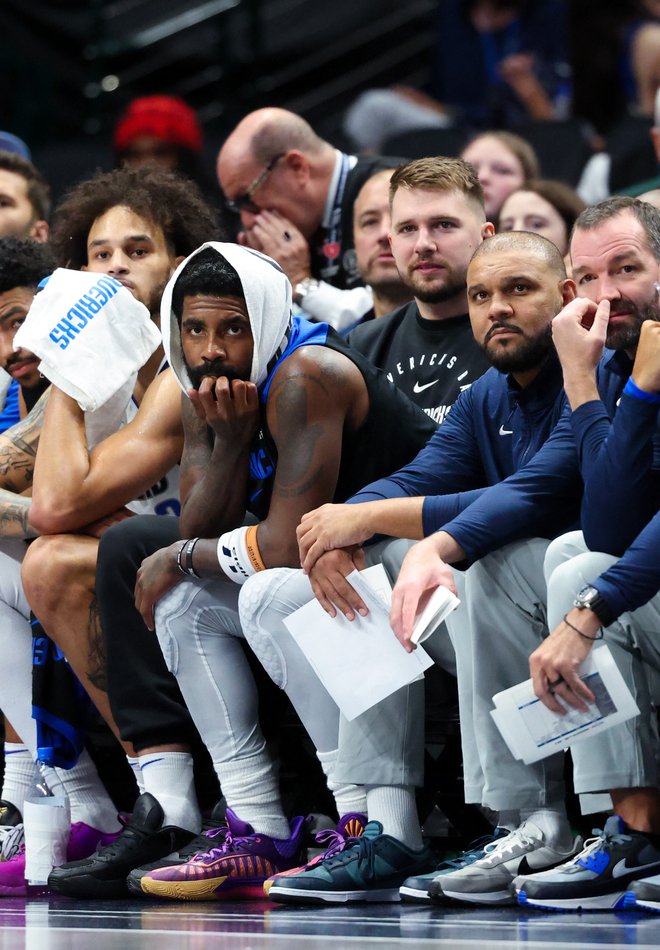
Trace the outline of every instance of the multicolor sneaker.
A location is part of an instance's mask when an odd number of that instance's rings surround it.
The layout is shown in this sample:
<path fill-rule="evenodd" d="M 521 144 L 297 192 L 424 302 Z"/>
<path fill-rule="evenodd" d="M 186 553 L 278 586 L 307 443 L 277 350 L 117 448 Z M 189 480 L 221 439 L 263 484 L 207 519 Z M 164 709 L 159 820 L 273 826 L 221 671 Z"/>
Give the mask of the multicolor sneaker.
<path fill-rule="evenodd" d="M 608 818 L 603 831 L 594 828 L 595 838 L 589 840 L 582 851 L 572 860 L 550 871 L 517 877 L 514 883 L 519 905 L 552 910 L 602 910 L 623 909 L 625 905 L 624 897 L 628 885 L 646 875 L 660 871 L 660 849 L 656 848 L 646 835 L 628 829 L 620 817 L 615 815 Z"/>
<path fill-rule="evenodd" d="M 271 886 L 268 897 L 279 902 L 301 904 L 345 903 L 351 901 L 399 901 L 399 887 L 412 874 L 420 874 L 431 870 L 435 863 L 432 853 L 426 848 L 415 852 L 396 839 L 383 833 L 383 825 L 377 821 L 369 821 L 361 836 L 338 853 L 297 874 L 283 877 Z"/>
<path fill-rule="evenodd" d="M 132 815 L 125 821 L 120 818 L 124 827 L 121 833 L 112 841 L 84 859 L 70 861 L 52 871 L 48 879 L 48 886 L 62 895 L 81 898 L 119 898 L 127 896 L 126 876 L 135 868 L 169 854 L 190 841 L 196 836 L 188 830 L 175 826 L 164 825 L 164 813 L 156 798 L 149 793 L 143 793 L 138 797 Z"/>
<path fill-rule="evenodd" d="M 111 834 L 104 833 L 82 822 L 72 824 L 67 849 L 67 861 L 72 861 L 88 857 L 99 847 L 109 844 L 117 838 L 117 833 Z M 0 863 L 0 896 L 25 896 L 28 892 L 25 877 L 25 845 L 22 841 L 13 857 Z"/>
<path fill-rule="evenodd" d="M 449 898 L 463 902 L 485 904 L 514 904 L 516 899 L 511 887 L 514 878 L 520 873 L 531 873 L 555 867 L 575 855 L 582 846 L 582 839 L 577 836 L 567 850 L 559 850 L 546 845 L 543 833 L 532 821 L 524 821 L 521 826 L 497 841 L 485 846 L 485 855 L 463 869 L 438 876 L 429 886 L 429 894 L 432 900 Z"/>
<path fill-rule="evenodd" d="M 401 900 L 405 902 L 416 903 L 432 903 L 431 898 L 428 892 L 430 884 L 440 875 L 444 875 L 471 865 L 486 854 L 485 847 L 508 835 L 509 831 L 504 828 L 496 827 L 492 835 L 484 836 L 472 842 L 468 849 L 459 854 L 455 858 L 443 860 L 432 872 L 407 878 L 399 889 Z"/>
<path fill-rule="evenodd" d="M 227 829 L 224 798 L 214 808 L 209 818 L 203 821 L 201 833 L 192 839 L 189 843 L 164 857 L 131 871 L 126 878 L 126 883 L 129 891 L 132 895 L 144 898 L 151 896 L 142 890 L 142 878 L 154 870 L 186 863 L 192 858 L 210 847 L 209 839 L 213 839 L 216 847 L 220 846 L 225 838 Z"/>
<path fill-rule="evenodd" d="M 625 909 L 642 909 L 660 913 L 660 873 L 650 877 L 641 878 L 635 881 L 624 896 L 623 905 Z"/>
<path fill-rule="evenodd" d="M 145 894 L 177 900 L 242 899 L 262 898 L 264 881 L 275 874 L 296 866 L 300 861 L 307 818 L 299 816 L 290 822 L 291 833 L 289 839 L 276 839 L 255 832 L 251 825 L 240 820 L 230 807 L 226 812 L 227 830 L 221 844 L 197 855 L 184 864 L 157 869 L 143 876 L 141 886 Z"/>
<path fill-rule="evenodd" d="M 367 822 L 366 816 L 361 813 L 348 813 L 341 817 L 335 829 L 325 829 L 315 834 L 315 841 L 320 845 L 325 846 L 324 850 L 305 864 L 280 873 L 269 878 L 264 882 L 263 891 L 267 897 L 273 884 L 278 879 L 300 873 L 341 852 L 356 839 L 362 836 Z"/>

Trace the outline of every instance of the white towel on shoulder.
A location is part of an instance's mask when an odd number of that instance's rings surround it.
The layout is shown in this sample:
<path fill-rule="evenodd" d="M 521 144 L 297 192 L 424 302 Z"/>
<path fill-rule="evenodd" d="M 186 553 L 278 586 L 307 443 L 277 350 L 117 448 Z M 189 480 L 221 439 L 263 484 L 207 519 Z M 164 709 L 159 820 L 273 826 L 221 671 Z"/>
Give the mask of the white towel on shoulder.
<path fill-rule="evenodd" d="M 84 411 L 96 411 L 128 383 L 156 350 L 161 342 L 160 333 L 152 321 L 147 307 L 135 299 L 128 289 L 112 277 L 98 273 L 82 272 L 58 268 L 49 279 L 44 289 L 36 295 L 25 320 L 15 336 L 14 349 L 25 348 L 41 358 L 40 372 L 75 400 Z"/>

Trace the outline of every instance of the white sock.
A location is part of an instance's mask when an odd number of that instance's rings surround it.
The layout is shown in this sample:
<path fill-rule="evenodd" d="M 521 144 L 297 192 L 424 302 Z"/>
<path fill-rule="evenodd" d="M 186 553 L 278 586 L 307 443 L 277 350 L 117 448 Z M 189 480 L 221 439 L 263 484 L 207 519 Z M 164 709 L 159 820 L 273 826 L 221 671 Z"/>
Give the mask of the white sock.
<path fill-rule="evenodd" d="M 571 845 L 573 838 L 572 832 L 567 817 L 565 803 L 559 802 L 549 806 L 523 809 L 519 810 L 521 823 L 528 820 L 532 822 L 543 832 L 546 843 L 551 847 L 566 851 Z"/>
<path fill-rule="evenodd" d="M 421 850 L 423 846 L 420 826 L 416 807 L 415 792 L 413 786 L 366 786 L 366 792 L 369 820 L 379 820 L 383 826 L 383 832 L 395 838 L 413 850 Z"/>
<path fill-rule="evenodd" d="M 164 812 L 164 825 L 172 825 L 197 833 L 201 831 L 201 817 L 194 788 L 193 761 L 190 753 L 182 752 L 166 752 L 156 751 L 139 756 L 144 791 L 149 792 L 157 799 Z"/>
<path fill-rule="evenodd" d="M 520 810 L 503 810 L 498 813 L 498 827 L 511 831 L 517 828 L 521 823 Z"/>
<path fill-rule="evenodd" d="M 57 775 L 69 799 L 72 823 L 83 822 L 101 832 L 108 833 L 119 831 L 121 827 L 117 819 L 117 810 L 100 779 L 96 767 L 87 750 L 83 750 L 75 766 L 71 769 L 56 768 Z"/>
<path fill-rule="evenodd" d="M 327 786 L 334 798 L 338 814 L 341 817 L 350 813 L 357 813 L 366 815 L 367 809 L 366 791 L 364 786 L 334 782 L 333 775 L 339 750 L 332 751 L 316 753 L 327 780 Z"/>
<path fill-rule="evenodd" d="M 126 757 L 128 764 L 132 771 L 138 788 L 138 795 L 142 794 L 145 790 L 144 781 L 141 770 L 139 756 L 132 757 L 127 755 Z"/>
<path fill-rule="evenodd" d="M 280 840 L 288 840 L 291 833 L 289 823 L 283 812 L 281 804 L 278 778 L 268 751 L 265 747 L 262 751 L 252 756 L 214 764 L 222 790 L 228 805 L 242 821 L 250 823 L 255 831 Z"/>
<path fill-rule="evenodd" d="M 23 743 L 4 742 L 4 779 L 0 796 L 4 801 L 8 801 L 23 813 L 25 797 L 34 785 L 38 772 L 32 754 Z"/>

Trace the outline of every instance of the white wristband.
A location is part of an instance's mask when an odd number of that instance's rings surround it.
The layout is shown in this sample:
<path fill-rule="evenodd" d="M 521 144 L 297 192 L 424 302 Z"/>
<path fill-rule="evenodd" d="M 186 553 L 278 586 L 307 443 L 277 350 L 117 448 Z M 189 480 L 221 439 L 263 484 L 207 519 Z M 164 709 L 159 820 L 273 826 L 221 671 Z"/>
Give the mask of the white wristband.
<path fill-rule="evenodd" d="M 217 556 L 219 565 L 226 576 L 235 583 L 241 585 L 256 572 L 248 556 L 245 540 L 248 527 L 242 526 L 222 534 L 218 541 Z"/>

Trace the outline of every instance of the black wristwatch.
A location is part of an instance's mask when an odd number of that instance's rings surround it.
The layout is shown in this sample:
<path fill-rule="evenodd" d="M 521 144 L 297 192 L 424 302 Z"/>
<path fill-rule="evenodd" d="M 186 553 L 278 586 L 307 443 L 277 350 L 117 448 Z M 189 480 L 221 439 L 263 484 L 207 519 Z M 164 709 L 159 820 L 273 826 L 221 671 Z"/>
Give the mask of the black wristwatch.
<path fill-rule="evenodd" d="M 590 585 L 585 585 L 577 594 L 574 600 L 573 604 L 577 609 L 582 610 L 588 609 L 595 613 L 600 621 L 603 627 L 609 626 L 617 618 L 599 591 L 594 587 Z"/>

